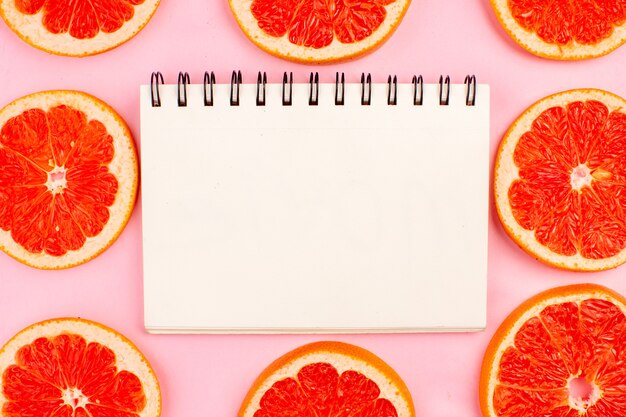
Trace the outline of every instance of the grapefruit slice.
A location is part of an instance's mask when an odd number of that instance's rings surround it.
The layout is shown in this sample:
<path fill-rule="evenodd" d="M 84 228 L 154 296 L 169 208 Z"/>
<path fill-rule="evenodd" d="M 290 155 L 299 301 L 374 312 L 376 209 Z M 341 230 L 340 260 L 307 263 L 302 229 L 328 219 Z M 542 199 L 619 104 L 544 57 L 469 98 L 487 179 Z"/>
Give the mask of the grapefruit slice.
<path fill-rule="evenodd" d="M 481 409 L 484 417 L 576 417 L 580 416 L 597 417 L 620 417 L 626 415 L 626 298 L 604 287 L 590 284 L 584 284 L 556 288 L 536 295 L 518 307 L 502 324 L 496 332 L 488 347 L 484 358 L 479 386 Z"/>
<path fill-rule="evenodd" d="M 238 417 L 272 417 L 287 416 L 310 417 L 320 416 L 335 417 L 413 417 L 415 413 L 410 393 L 404 383 L 394 370 L 372 353 L 356 346 L 338 342 L 315 342 L 301 347 L 279 358 L 267 367 L 253 384 L 242 404 Z"/>
<path fill-rule="evenodd" d="M 48 91 L 30 95 L 17 100 L 0 110 L 0 228 L 0 249 L 23 263 L 42 269 L 59 269 L 74 266 L 88 261 L 109 247 L 121 232 L 129 219 L 135 202 L 137 188 L 138 168 L 134 143 L 126 124 L 116 112 L 102 101 L 84 93 L 72 91 Z"/>
<path fill-rule="evenodd" d="M 553 266 L 571 270 L 588 271 L 601 270 L 616 267 L 626 261 L 626 100 L 601 90 L 583 89 L 563 92 L 544 98 L 527 109 L 513 124 L 503 138 L 496 157 L 494 180 L 495 203 L 501 221 L 506 231 L 519 246 L 538 259 Z"/>
<path fill-rule="evenodd" d="M 521 46 L 533 54 L 548 58 L 564 60 L 575 60 L 586 59 L 605 55 L 626 42 L 626 3 L 621 0 L 579 0 L 575 1 L 565 0 L 491 0 L 496 16 L 508 34 Z"/>
<path fill-rule="evenodd" d="M 161 408 L 161 398 L 157 379 L 147 360 L 130 341 L 118 333 L 97 323 L 79 319 L 55 319 L 31 325 L 12 338 L 0 351 L 0 372 L 2 376 L 2 390 L 0 394 L 0 408 L 3 416 L 22 417 L 30 416 L 71 417 L 159 417 Z"/>
<path fill-rule="evenodd" d="M 29 44 L 45 51 L 59 55 L 78 56 L 94 55 L 111 49 L 125 42 L 134 36 L 145 26 L 156 10 L 160 0 L 0 0 L 0 13 L 10 28 Z"/>
<path fill-rule="evenodd" d="M 276 56 L 297 62 L 312 63 L 321 63 L 334 62 L 356 57 L 371 51 L 382 44 L 393 32 L 400 23 L 409 5 L 410 0 L 363 0 L 359 1 L 331 0 L 327 1 L 309 0 L 229 0 L 230 6 L 239 25 L 250 40 L 262 49 Z"/>

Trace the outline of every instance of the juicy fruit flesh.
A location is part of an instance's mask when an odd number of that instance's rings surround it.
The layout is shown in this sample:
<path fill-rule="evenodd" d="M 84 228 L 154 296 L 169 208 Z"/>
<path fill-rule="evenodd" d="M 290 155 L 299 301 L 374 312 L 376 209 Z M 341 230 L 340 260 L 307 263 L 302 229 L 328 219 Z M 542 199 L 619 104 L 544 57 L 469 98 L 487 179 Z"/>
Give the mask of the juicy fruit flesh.
<path fill-rule="evenodd" d="M 109 219 L 109 208 L 114 202 L 118 187 L 118 180 L 109 171 L 107 165 L 112 161 L 114 154 L 113 140 L 102 123 L 95 120 L 88 121 L 84 112 L 62 105 L 52 108 L 46 112 L 40 109 L 30 109 L 7 121 L 0 131 L 0 228 L 11 233 L 13 240 L 32 253 L 45 253 L 55 256 L 62 256 L 70 250 L 78 250 L 83 246 L 87 238 L 99 235 Z"/>
<path fill-rule="evenodd" d="M 68 33 L 73 37 L 79 39 L 87 39 L 95 37 L 99 32 L 112 33 L 120 29 L 127 21 L 131 20 L 134 14 L 134 6 L 142 4 L 145 0 L 15 0 L 15 8 L 23 14 L 32 15 L 42 12 L 42 24 L 50 32 L 54 34 Z"/>
<path fill-rule="evenodd" d="M 270 36 L 281 37 L 287 34 L 290 42 L 294 44 L 318 49 L 330 45 L 335 37 L 342 43 L 353 43 L 367 38 L 379 27 L 386 17 L 386 11 L 385 6 L 396 0 L 369 0 L 357 1 L 335 0 L 253 0 L 251 7 L 251 12 L 258 22 L 259 27 Z"/>
<path fill-rule="evenodd" d="M 537 241 L 558 254 L 569 256 L 577 254 L 590 259 L 601 259 L 615 255 L 626 248 L 626 114 L 616 111 L 610 112 L 603 103 L 596 101 L 571 102 L 565 107 L 553 107 L 540 114 L 534 122 L 530 130 L 522 135 L 514 150 L 514 163 L 519 169 L 519 178 L 512 183 L 508 193 L 513 215 L 520 226 L 533 231 Z"/>
<path fill-rule="evenodd" d="M 506 348 L 499 363 L 497 381 L 492 399 L 496 415 L 500 417 L 532 417 L 536 416 L 575 417 L 582 415 L 593 417 L 614 417 L 626 415 L 626 324 L 626 318 L 621 309 L 608 301 L 596 299 L 588 299 L 578 303 L 572 302 L 550 305 L 538 315 L 525 322 L 515 336 L 513 345 Z M 581 377 L 588 385 L 589 392 L 572 391 L 571 381 Z"/>
<path fill-rule="evenodd" d="M 549 1 L 541 0 L 509 0 L 509 7 L 516 22 L 525 29 L 535 33 L 544 41 L 551 44 L 566 45 L 574 41 L 580 44 L 595 44 L 610 36 L 616 26 L 623 24 L 626 20 L 626 3 L 622 0 L 553 0 Z"/>
<path fill-rule="evenodd" d="M 132 372 L 117 370 L 115 354 L 107 347 L 95 342 L 87 343 L 82 336 L 74 334 L 63 334 L 52 338 L 42 337 L 29 344 L 22 347 L 17 351 L 14 364 L 8 367 L 2 375 L 3 396 L 7 399 L 2 408 L 3 415 L 12 416 L 98 417 L 137 417 L 147 404 L 141 381 Z"/>
<path fill-rule="evenodd" d="M 274 417 L 285 416 L 318 417 L 397 417 L 397 412 L 390 400 L 379 398 L 380 392 L 379 387 L 372 381 L 359 372 L 348 370 L 341 374 L 331 365 L 327 363 L 314 363 L 305 366 L 299 371 L 296 378 L 286 378 L 275 383 L 263 396 L 260 401 L 260 408 L 255 412 L 254 417 Z"/>

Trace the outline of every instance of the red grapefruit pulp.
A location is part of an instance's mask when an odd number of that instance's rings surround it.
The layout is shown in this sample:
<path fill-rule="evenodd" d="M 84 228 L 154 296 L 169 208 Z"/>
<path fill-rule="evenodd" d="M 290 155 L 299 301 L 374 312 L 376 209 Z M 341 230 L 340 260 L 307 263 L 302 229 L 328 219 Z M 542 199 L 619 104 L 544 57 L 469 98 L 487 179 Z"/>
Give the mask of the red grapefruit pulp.
<path fill-rule="evenodd" d="M 485 417 L 537 417 L 541 416 L 568 417 L 582 416 L 595 417 L 614 417 L 626 415 L 626 301 L 622 296 L 606 288 L 590 284 L 584 284 L 558 288 L 539 294 L 521 305 L 505 320 L 494 336 L 486 352 L 481 376 L 480 389 L 481 406 Z"/>
<path fill-rule="evenodd" d="M 596 57 L 609 53 L 626 41 L 626 4 L 621 0 L 581 0 L 577 1 L 561 0 L 490 0 L 500 22 L 512 38 L 525 49 L 539 56 L 556 59 L 583 59 Z"/>
<path fill-rule="evenodd" d="M 96 54 L 113 48 L 125 42 L 138 33 L 147 23 L 159 4 L 159 0 L 0 0 L 0 14 L 15 33 L 31 45 L 49 52 L 62 55 L 79 56 Z"/>
<path fill-rule="evenodd" d="M 258 46 L 270 53 L 291 60 L 313 63 L 330 62 L 356 57 L 377 47 L 390 36 L 399 24 L 411 0 L 366 0 L 349 2 L 342 0 L 321 1 L 317 0 L 228 0 L 235 17 L 245 34 Z"/>
<path fill-rule="evenodd" d="M 402 380 L 388 365 L 368 351 L 355 346 L 337 342 L 318 342 L 303 346 L 279 358 L 265 369 L 253 384 L 240 409 L 239 417 L 277 417 L 281 416 L 328 417 L 413 417 L 415 413 L 410 395 Z"/>
<path fill-rule="evenodd" d="M 134 204 L 137 184 L 137 164 L 133 140 L 124 122 L 112 109 L 100 101 L 83 93 L 55 91 L 35 94 L 15 101 L 0 112 L 0 239 L 0 248 L 21 261 L 40 268 L 63 268 L 87 261 L 108 247 L 120 233 L 128 220 Z"/>
<path fill-rule="evenodd" d="M 505 229 L 518 245 L 544 262 L 563 268 L 578 270 L 595 270 L 611 268 L 626 261 L 626 114 L 626 101 L 612 94 L 597 90 L 573 90 L 550 96 L 534 104 L 515 121 L 501 142 L 497 157 L 494 183 L 497 209 Z"/>
<path fill-rule="evenodd" d="M 127 339 L 110 329 L 95 323 L 79 319 L 58 319 L 35 324 L 20 332 L 4 346 L 0 353 L 0 371 L 2 375 L 2 392 L 0 396 L 0 407 L 4 417 L 158 417 L 160 413 L 160 395 L 156 377 L 142 354 Z"/>

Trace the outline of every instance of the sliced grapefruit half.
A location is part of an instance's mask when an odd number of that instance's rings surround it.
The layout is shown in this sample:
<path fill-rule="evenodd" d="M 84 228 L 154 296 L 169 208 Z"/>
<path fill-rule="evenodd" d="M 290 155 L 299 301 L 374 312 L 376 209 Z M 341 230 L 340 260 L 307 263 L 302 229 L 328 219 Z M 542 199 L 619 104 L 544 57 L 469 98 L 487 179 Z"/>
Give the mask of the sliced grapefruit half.
<path fill-rule="evenodd" d="M 583 284 L 556 288 L 536 295 L 522 304 L 509 315 L 496 332 L 487 348 L 482 367 L 479 392 L 482 413 L 484 417 L 579 417 L 620 417 L 626 415 L 626 315 L 626 299 L 616 292 L 598 285 Z"/>
<path fill-rule="evenodd" d="M 363 0 L 359 1 L 331 0 L 327 1 L 309 0 L 229 0 L 230 6 L 239 25 L 250 40 L 262 49 L 276 56 L 294 61 L 308 63 L 324 63 L 340 61 L 360 56 L 377 48 L 393 33 L 400 23 L 409 5 L 410 0 Z"/>
<path fill-rule="evenodd" d="M 42 269 L 61 269 L 84 263 L 108 248 L 120 234 L 130 217 L 136 198 L 138 175 L 138 166 L 134 142 L 127 126 L 120 116 L 109 106 L 95 97 L 77 91 L 47 91 L 26 96 L 17 100 L 0 110 L 0 210 L 0 249 L 23 263 Z"/>
<path fill-rule="evenodd" d="M 554 94 L 535 103 L 517 118 L 503 138 L 496 157 L 494 180 L 495 201 L 498 214 L 506 231 L 519 246 L 538 259 L 553 266 L 571 270 L 586 271 L 604 270 L 618 266 L 626 261 L 626 100 L 602 90 L 580 89 Z"/>
<path fill-rule="evenodd" d="M 3 416 L 97 417 L 159 417 L 161 409 L 161 399 L 158 381 L 149 363 L 133 343 L 115 331 L 100 324 L 82 319 L 54 319 L 32 325 L 14 336 L 0 351 L 0 373 L 2 377 L 2 389 L 0 393 L 0 409 Z"/>
<path fill-rule="evenodd" d="M 33 46 L 54 54 L 73 56 L 94 55 L 111 49 L 127 41 L 138 33 L 148 22 L 156 10 L 160 0 L 0 0 L 0 14 L 12 30 L 25 41 Z"/>
<path fill-rule="evenodd" d="M 415 413 L 411 397 L 405 384 L 392 368 L 372 353 L 356 346 L 338 342 L 315 342 L 301 347 L 282 356 L 267 367 L 253 384 L 242 405 L 237 417 L 271 417 L 288 416 L 311 417 L 319 416 L 340 417 L 413 417 Z"/>
<path fill-rule="evenodd" d="M 564 60 L 575 60 L 591 58 L 605 55 L 626 42 L 626 4 L 621 0 L 550 0 L 491 0 L 496 15 L 503 27 L 518 44 L 533 54 L 548 58 Z"/>

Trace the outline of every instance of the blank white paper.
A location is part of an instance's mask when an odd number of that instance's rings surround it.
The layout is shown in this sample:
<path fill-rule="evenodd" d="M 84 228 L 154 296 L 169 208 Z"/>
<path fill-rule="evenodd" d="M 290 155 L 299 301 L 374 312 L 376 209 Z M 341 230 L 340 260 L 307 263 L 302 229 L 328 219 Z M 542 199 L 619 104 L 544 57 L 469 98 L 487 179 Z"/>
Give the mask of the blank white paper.
<path fill-rule="evenodd" d="M 150 86 L 141 86 L 141 166 L 145 316 L 146 330 L 153 332 L 389 332 L 483 330 L 486 323 L 487 242 L 489 171 L 489 87 L 479 83 L 475 106 L 465 106 L 465 85 L 451 85 L 449 106 L 439 106 L 438 85 L 424 85 L 424 105 L 414 106 L 412 84 L 398 84 L 398 104 L 387 105 L 387 84 L 372 84 L 372 105 L 361 106 L 361 84 L 345 84 L 345 106 L 334 105 L 334 84 L 320 84 L 319 106 L 308 105 L 309 84 L 293 84 L 293 106 L 281 105 L 282 85 L 267 84 L 266 106 L 255 106 L 256 84 L 242 84 L 240 106 L 229 105 L 230 84 L 217 84 L 214 106 L 203 106 L 203 85 L 188 85 L 188 107 L 177 107 L 177 85 L 160 86 L 161 107 L 151 107 Z"/>

